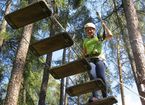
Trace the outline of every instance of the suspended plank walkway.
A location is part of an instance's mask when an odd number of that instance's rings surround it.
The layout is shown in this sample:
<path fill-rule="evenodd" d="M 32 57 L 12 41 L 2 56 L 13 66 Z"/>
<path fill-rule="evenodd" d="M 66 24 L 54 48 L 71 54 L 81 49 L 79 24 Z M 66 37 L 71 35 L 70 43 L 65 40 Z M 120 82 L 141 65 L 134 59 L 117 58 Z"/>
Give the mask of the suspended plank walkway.
<path fill-rule="evenodd" d="M 29 47 L 33 50 L 34 50 L 33 53 L 34 51 L 36 55 L 39 56 L 49 53 L 55 51 L 68 47 L 71 47 L 69 46 L 73 45 L 73 41 L 67 32 L 63 32 L 59 33 L 51 37 L 38 41 L 34 43 Z"/>
<path fill-rule="evenodd" d="M 96 102 L 93 102 L 85 104 L 86 105 L 112 105 L 116 103 L 117 103 L 117 101 L 115 97 L 111 96 L 109 96 L 109 97 L 97 100 Z"/>
<path fill-rule="evenodd" d="M 116 103 L 117 103 L 117 101 L 115 97 L 111 96 L 109 97 L 97 100 L 96 102 L 93 102 L 85 104 L 86 105 L 112 105 Z"/>
<path fill-rule="evenodd" d="M 78 60 L 71 62 L 61 66 L 55 67 L 50 69 L 50 73 L 55 79 L 59 79 L 69 76 L 84 72 L 89 71 L 91 68 L 90 64 L 88 63 L 86 59 L 78 59 Z"/>
<path fill-rule="evenodd" d="M 51 16 L 51 12 L 52 13 L 50 9 L 48 8 L 47 4 L 43 1 L 38 1 L 40 2 L 36 2 L 24 8 L 18 10 L 9 14 L 5 15 L 5 19 L 10 26 L 15 29 L 22 27 L 35 22 L 44 18 Z"/>
<path fill-rule="evenodd" d="M 39 1 L 34 3 L 24 8 L 18 10 L 9 14 L 5 15 L 5 19 L 12 28 L 16 29 L 38 21 L 47 17 L 51 16 L 52 12 L 51 11 L 48 7 L 47 3 L 42 0 Z M 73 41 L 67 32 L 61 32 L 53 36 L 39 41 L 32 44 L 31 43 L 30 49 L 31 47 L 37 56 L 39 56 L 52 52 L 68 47 L 72 46 L 74 42 Z M 49 70 L 50 74 L 56 79 L 60 79 L 69 76 L 84 72 L 88 72 L 91 68 L 91 67 L 88 61 L 84 58 L 83 59 L 79 59 L 63 65 L 58 67 L 54 67 Z M 92 80 L 88 82 L 81 84 L 80 84 L 66 88 L 66 92 L 71 96 L 78 96 L 82 94 L 86 94 L 86 93 L 99 90 L 104 91 L 105 89 L 105 85 L 101 79 L 96 79 L 98 80 Z M 102 99 L 95 102 L 85 104 L 88 105 L 112 105 L 118 101 L 113 97 L 108 97 L 103 99 Z"/>
<path fill-rule="evenodd" d="M 89 92 L 100 90 L 104 91 L 105 89 L 105 85 L 101 79 L 96 79 L 98 80 L 92 80 L 88 82 L 81 84 L 70 87 L 66 89 L 66 92 L 71 96 L 77 96 L 88 93 Z"/>

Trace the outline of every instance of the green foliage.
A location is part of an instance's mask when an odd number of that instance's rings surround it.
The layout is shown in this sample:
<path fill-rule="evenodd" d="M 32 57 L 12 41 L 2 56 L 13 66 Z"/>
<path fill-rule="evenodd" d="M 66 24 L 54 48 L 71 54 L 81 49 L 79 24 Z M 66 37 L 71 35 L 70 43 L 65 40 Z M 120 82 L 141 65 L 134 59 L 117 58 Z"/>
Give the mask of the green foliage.
<path fill-rule="evenodd" d="M 22 8 L 28 6 L 28 0 L 21 0 L 20 4 L 20 8 Z"/>
<path fill-rule="evenodd" d="M 59 100 L 60 96 L 59 98 L 60 94 L 60 86 L 59 82 L 53 79 L 52 76 L 50 76 L 48 86 L 47 93 L 46 104 L 51 105 L 58 105 L 59 104 Z"/>
<path fill-rule="evenodd" d="M 23 104 L 26 105 L 36 105 L 32 97 L 32 95 L 30 95 L 30 94 L 27 90 L 26 92 L 26 103 Z"/>
<path fill-rule="evenodd" d="M 39 92 L 41 81 L 41 76 L 40 72 L 34 72 L 30 71 L 30 69 L 26 70 L 24 77 L 24 84 L 23 85 L 26 92 L 26 97 L 25 95 L 26 101 L 26 103 L 27 103 L 31 103 L 29 102 L 34 103 L 34 105 L 36 104 L 37 101 L 38 103 L 38 98 Z M 27 104 L 28 105 L 30 104 Z"/>
<path fill-rule="evenodd" d="M 7 40 L 9 37 L 9 36 L 8 32 L 5 32 L 1 31 L 0 34 L 0 36 Z"/>
<path fill-rule="evenodd" d="M 62 8 L 63 9 L 67 8 L 67 4 L 66 0 L 55 0 L 57 8 Z"/>

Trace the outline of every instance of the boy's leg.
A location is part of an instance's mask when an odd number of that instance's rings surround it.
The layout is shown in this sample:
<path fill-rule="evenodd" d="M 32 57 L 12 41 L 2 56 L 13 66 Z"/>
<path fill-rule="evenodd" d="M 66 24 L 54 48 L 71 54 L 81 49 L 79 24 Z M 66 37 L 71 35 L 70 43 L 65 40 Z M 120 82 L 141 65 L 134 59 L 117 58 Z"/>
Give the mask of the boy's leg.
<path fill-rule="evenodd" d="M 90 80 L 93 80 L 97 78 L 96 72 L 95 67 L 96 69 L 96 65 L 94 63 L 90 62 L 91 68 L 90 72 L 89 73 Z M 92 94 L 93 95 L 89 98 L 89 102 L 93 102 L 93 101 L 97 100 L 98 96 L 97 91 L 93 91 Z"/>
<path fill-rule="evenodd" d="M 96 72 L 97 78 L 98 78 L 102 79 L 106 86 L 106 84 L 105 74 L 106 66 L 103 61 L 99 60 L 98 59 L 95 63 L 96 67 Z M 102 92 L 102 96 L 105 97 L 107 97 L 107 86 L 106 89 L 106 90 Z"/>

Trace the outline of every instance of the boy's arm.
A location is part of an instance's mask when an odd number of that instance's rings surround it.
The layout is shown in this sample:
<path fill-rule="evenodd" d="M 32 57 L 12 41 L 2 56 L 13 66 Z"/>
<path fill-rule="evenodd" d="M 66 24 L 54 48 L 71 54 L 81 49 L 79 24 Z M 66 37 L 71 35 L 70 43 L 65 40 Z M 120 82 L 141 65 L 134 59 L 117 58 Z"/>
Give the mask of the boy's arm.
<path fill-rule="evenodd" d="M 106 32 L 106 39 L 111 39 L 113 35 L 111 31 L 109 29 L 103 21 L 102 24 L 102 25 Z"/>

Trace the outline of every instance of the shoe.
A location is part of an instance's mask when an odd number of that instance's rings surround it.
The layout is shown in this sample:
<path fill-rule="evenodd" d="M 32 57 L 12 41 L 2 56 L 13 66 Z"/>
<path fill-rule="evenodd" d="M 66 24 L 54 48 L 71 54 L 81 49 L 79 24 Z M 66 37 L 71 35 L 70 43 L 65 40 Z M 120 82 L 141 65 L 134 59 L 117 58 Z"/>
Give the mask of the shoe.
<path fill-rule="evenodd" d="M 98 100 L 96 97 L 92 97 L 94 98 L 89 99 L 88 103 L 94 102 Z"/>

